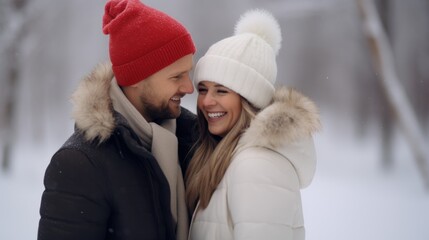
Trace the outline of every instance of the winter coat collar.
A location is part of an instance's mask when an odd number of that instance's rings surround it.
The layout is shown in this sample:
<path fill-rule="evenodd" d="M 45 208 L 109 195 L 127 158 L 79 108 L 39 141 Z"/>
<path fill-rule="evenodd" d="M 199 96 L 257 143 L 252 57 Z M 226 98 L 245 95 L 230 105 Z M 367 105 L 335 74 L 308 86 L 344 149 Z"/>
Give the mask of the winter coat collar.
<path fill-rule="evenodd" d="M 109 93 L 110 87 L 110 83 L 114 75 L 110 63 L 99 64 L 89 75 L 85 76 L 78 86 L 76 90 L 72 95 L 71 99 L 73 106 L 72 115 L 76 123 L 76 127 L 84 136 L 87 141 L 97 141 L 101 143 L 109 139 L 115 128 L 115 116 L 111 99 Z"/>
<path fill-rule="evenodd" d="M 276 90 L 272 103 L 256 115 L 250 126 L 245 132 L 240 140 L 238 148 L 238 152 L 249 147 L 261 147 L 270 149 L 282 155 L 292 163 L 299 177 L 301 187 L 303 188 L 309 185 L 314 175 L 316 162 L 315 152 L 312 138 L 312 134 L 319 130 L 321 126 L 317 107 L 311 100 L 296 90 L 283 87 Z"/>

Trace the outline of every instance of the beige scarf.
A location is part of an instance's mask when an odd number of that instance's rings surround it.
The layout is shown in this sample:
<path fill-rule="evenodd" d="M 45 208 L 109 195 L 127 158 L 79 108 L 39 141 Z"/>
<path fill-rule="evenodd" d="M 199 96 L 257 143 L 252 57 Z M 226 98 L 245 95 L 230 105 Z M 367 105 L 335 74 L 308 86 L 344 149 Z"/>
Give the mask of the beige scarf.
<path fill-rule="evenodd" d="M 148 123 L 132 104 L 128 100 L 118 85 L 115 78 L 112 79 L 110 90 L 110 95 L 113 104 L 113 108 L 125 117 L 133 130 L 137 133 L 142 140 L 144 147 L 152 153 L 160 166 L 169 183 L 171 195 L 171 207 L 172 215 L 176 223 L 176 240 L 183 240 L 187 239 L 188 229 L 188 220 L 185 199 L 184 181 L 178 159 L 178 143 L 175 135 L 176 125 L 176 120 L 172 119 L 166 120 L 160 125 L 152 122 Z"/>

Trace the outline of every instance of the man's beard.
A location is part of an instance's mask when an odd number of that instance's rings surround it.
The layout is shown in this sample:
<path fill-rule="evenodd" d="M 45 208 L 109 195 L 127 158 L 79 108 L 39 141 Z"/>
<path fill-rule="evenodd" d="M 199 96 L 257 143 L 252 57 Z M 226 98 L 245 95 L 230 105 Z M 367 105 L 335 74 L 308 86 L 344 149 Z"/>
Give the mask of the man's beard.
<path fill-rule="evenodd" d="M 144 102 L 145 110 L 146 115 L 154 122 L 158 122 L 167 119 L 174 119 L 178 117 L 179 117 L 181 111 L 180 110 L 180 106 L 178 113 L 170 108 L 168 102 L 164 104 L 163 103 L 160 107 L 156 106 L 149 102 Z M 144 98 L 140 100 L 144 101 Z"/>

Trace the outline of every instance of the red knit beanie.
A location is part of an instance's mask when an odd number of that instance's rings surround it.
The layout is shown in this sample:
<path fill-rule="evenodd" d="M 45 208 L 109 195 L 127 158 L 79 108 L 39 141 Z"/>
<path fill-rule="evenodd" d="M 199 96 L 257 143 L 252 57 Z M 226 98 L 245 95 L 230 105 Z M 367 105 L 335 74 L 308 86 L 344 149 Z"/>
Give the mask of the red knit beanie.
<path fill-rule="evenodd" d="M 196 49 L 189 33 L 183 25 L 176 20 L 164 13 L 160 11 L 145 5 L 138 0 L 109 0 L 105 7 L 105 13 L 103 17 L 103 32 L 110 35 L 109 48 L 113 71 L 120 86 L 128 86 L 136 83 L 148 77 L 171 64 L 177 60 L 189 54 L 195 53 Z"/>

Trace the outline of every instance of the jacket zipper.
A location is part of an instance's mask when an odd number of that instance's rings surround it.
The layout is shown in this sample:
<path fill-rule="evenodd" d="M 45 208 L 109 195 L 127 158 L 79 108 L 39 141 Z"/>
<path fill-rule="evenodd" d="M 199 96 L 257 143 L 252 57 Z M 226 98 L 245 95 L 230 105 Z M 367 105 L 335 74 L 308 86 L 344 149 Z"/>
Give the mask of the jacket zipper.
<path fill-rule="evenodd" d="M 188 233 L 188 240 L 192 239 L 191 238 L 191 233 L 194 221 L 196 216 L 200 201 L 198 201 L 198 202 L 192 216 L 190 225 Z"/>

